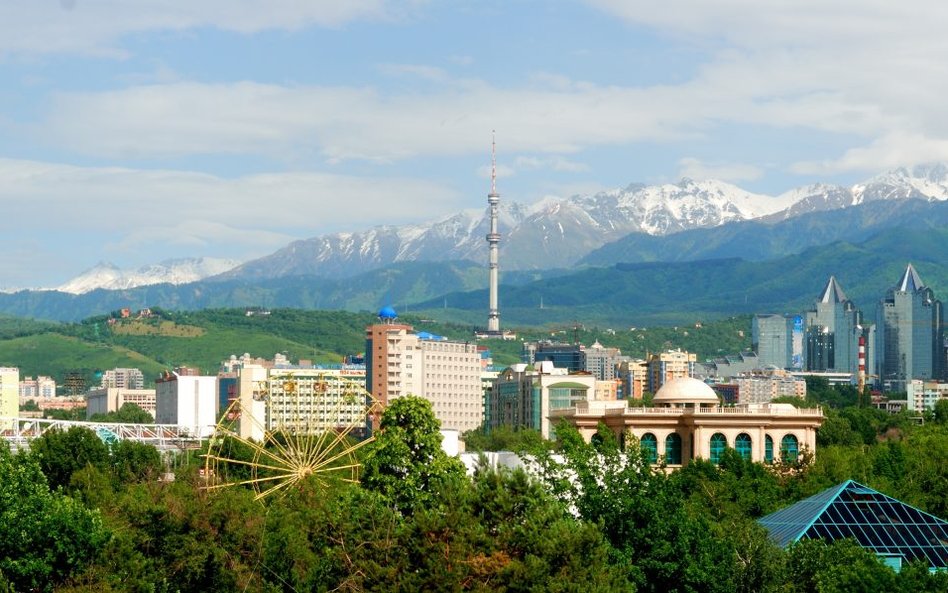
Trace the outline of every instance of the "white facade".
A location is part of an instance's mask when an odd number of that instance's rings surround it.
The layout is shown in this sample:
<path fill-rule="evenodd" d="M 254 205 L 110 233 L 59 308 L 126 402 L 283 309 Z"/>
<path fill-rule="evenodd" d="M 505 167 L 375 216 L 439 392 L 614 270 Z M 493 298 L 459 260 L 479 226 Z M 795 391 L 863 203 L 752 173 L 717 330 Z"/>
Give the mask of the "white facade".
<path fill-rule="evenodd" d="M 20 376 L 18 367 L 0 367 L 0 417 L 19 417 L 19 388 Z M 0 430 L 12 428 L 12 422 L 0 422 Z"/>
<path fill-rule="evenodd" d="M 45 376 L 38 376 L 34 379 L 33 377 L 27 377 L 19 383 L 19 396 L 20 402 L 24 403 L 30 399 L 48 398 L 52 398 L 56 396 L 56 382 L 51 377 Z"/>
<path fill-rule="evenodd" d="M 105 371 L 103 374 L 100 387 L 105 388 L 144 389 L 144 376 L 141 370 L 134 368 L 116 368 Z"/>
<path fill-rule="evenodd" d="M 124 404 L 129 403 L 135 404 L 153 416 L 156 416 L 156 389 L 130 389 L 111 387 L 91 390 L 86 394 L 86 403 L 87 407 L 86 418 L 90 419 L 94 414 L 106 414 L 110 412 L 117 412 Z"/>
<path fill-rule="evenodd" d="M 939 399 L 948 398 L 948 383 L 944 383 L 933 381 L 912 380 L 906 383 L 908 409 L 912 411 L 919 412 L 926 410 L 933 410 L 936 404 Z"/>
<path fill-rule="evenodd" d="M 265 430 L 287 430 L 317 433 L 345 426 L 367 426 L 366 407 L 365 370 L 360 368 L 327 369 L 313 368 L 267 368 L 260 365 L 247 364 L 236 370 L 238 377 L 239 419 L 238 432 L 242 437 L 263 440 Z"/>
<path fill-rule="evenodd" d="M 211 436 L 216 425 L 217 377 L 211 376 L 179 375 L 174 373 L 156 382 L 156 406 L 155 419 L 157 424 L 172 424 L 186 428 L 193 435 L 204 437 Z"/>
<path fill-rule="evenodd" d="M 760 403 L 767 403 L 775 398 L 788 396 L 806 398 L 806 384 L 805 380 L 794 377 L 785 371 L 762 374 L 745 374 L 733 380 L 738 388 L 738 404 Z"/>

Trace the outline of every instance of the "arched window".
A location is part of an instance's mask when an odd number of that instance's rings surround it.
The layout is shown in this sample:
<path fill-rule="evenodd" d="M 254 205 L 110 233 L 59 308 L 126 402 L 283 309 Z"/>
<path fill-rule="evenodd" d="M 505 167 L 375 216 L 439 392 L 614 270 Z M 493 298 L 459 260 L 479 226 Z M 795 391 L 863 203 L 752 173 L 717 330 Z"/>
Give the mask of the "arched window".
<path fill-rule="evenodd" d="M 750 461 L 752 453 L 752 439 L 747 433 L 740 433 L 735 440 L 735 449 L 742 458 Z"/>
<path fill-rule="evenodd" d="M 799 450 L 797 438 L 791 434 L 786 434 L 781 441 L 781 459 L 784 461 L 793 461 L 797 459 Z"/>
<path fill-rule="evenodd" d="M 645 433 L 640 440 L 640 447 L 645 453 L 649 463 L 657 463 L 657 439 L 653 433 Z"/>
<path fill-rule="evenodd" d="M 774 456 L 774 445 L 773 438 L 769 435 L 765 435 L 765 461 L 769 463 L 773 462 Z"/>
<path fill-rule="evenodd" d="M 678 465 L 682 463 L 682 438 L 676 433 L 670 433 L 665 440 L 665 459 L 667 464 L 672 465 Z"/>
<path fill-rule="evenodd" d="M 710 440 L 710 461 L 716 465 L 720 462 L 720 459 L 727 447 L 727 438 L 721 433 L 715 433 Z"/>

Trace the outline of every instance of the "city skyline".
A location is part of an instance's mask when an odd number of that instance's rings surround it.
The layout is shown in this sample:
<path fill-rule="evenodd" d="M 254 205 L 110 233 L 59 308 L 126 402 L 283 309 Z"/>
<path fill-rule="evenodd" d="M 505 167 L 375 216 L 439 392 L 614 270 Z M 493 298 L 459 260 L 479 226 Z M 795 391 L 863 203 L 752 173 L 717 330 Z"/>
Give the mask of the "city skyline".
<path fill-rule="evenodd" d="M 757 6 L 747 2 L 689 3 L 670 8 L 606 1 L 546 3 L 306 2 L 143 2 L 132 8 L 96 0 L 62 1 L 0 7 L 0 197 L 8 213 L 4 236 L 5 286 L 55 285 L 104 259 L 129 268 L 176 257 L 208 256 L 247 259 L 269 253 L 295 239 L 388 223 L 420 222 L 463 209 L 480 208 L 489 185 L 491 129 L 498 130 L 498 172 L 505 200 L 525 203 L 630 184 L 674 182 L 681 177 L 718 178 L 770 196 L 810 182 L 852 183 L 892 167 L 948 159 L 948 145 L 938 113 L 944 84 L 934 73 L 948 50 L 940 38 L 948 9 L 926 5 L 920 22 L 918 6 L 856 3 Z"/>

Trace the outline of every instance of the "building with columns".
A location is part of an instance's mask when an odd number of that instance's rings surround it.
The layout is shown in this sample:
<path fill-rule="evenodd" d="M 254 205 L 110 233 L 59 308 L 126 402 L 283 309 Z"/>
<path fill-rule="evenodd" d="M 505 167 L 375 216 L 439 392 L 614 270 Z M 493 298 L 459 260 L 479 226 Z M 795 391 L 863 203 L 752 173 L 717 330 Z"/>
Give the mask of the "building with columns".
<path fill-rule="evenodd" d="M 741 456 L 755 462 L 769 462 L 794 460 L 804 451 L 816 452 L 816 431 L 825 419 L 820 408 L 805 409 L 786 404 L 748 404 L 733 406 L 722 406 L 717 396 L 709 386 L 695 378 L 670 379 L 657 393 L 650 408 L 627 407 L 625 401 L 579 401 L 572 408 L 551 410 L 549 419 L 555 423 L 562 419 L 576 426 L 583 438 L 590 442 L 601 423 L 610 429 L 624 445 L 629 436 L 637 439 L 654 464 L 662 461 L 670 468 L 682 467 L 698 457 L 717 464 L 727 448 L 735 449 Z"/>

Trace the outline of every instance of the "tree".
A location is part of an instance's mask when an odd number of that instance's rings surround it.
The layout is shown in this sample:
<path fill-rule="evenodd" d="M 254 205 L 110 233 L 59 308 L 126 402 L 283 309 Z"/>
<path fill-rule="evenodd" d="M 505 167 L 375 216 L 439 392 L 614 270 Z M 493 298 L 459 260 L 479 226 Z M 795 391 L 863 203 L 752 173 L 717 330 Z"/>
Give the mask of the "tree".
<path fill-rule="evenodd" d="M 88 429 L 74 426 L 65 431 L 56 429 L 48 431 L 38 438 L 32 441 L 30 449 L 31 453 L 37 460 L 52 489 L 69 486 L 73 472 L 90 465 L 107 472 L 109 464 L 109 449 L 95 433 Z"/>
<path fill-rule="evenodd" d="M 392 400 L 382 416 L 379 435 L 366 457 L 362 482 L 365 487 L 381 493 L 401 512 L 410 513 L 416 506 L 430 503 L 439 483 L 464 476 L 465 470 L 460 461 L 448 457 L 441 448 L 440 423 L 434 415 L 430 402 L 417 396 L 407 396 Z"/>
<path fill-rule="evenodd" d="M 95 414 L 89 419 L 94 422 L 120 423 L 139 424 L 154 424 L 154 419 L 152 415 L 134 403 L 125 403 L 118 411 L 110 412 L 103 414 Z"/>
<path fill-rule="evenodd" d="M 941 425 L 945 425 L 948 424 L 948 399 L 941 398 L 935 403 L 933 412 L 935 422 Z"/>
<path fill-rule="evenodd" d="M 80 570 L 92 560 L 109 538 L 98 513 L 87 509 L 76 501 L 59 493 L 50 491 L 40 466 L 33 456 L 25 454 L 12 455 L 4 443 L 0 443 L 0 585 L 5 579 L 16 591 L 46 591 Z"/>

